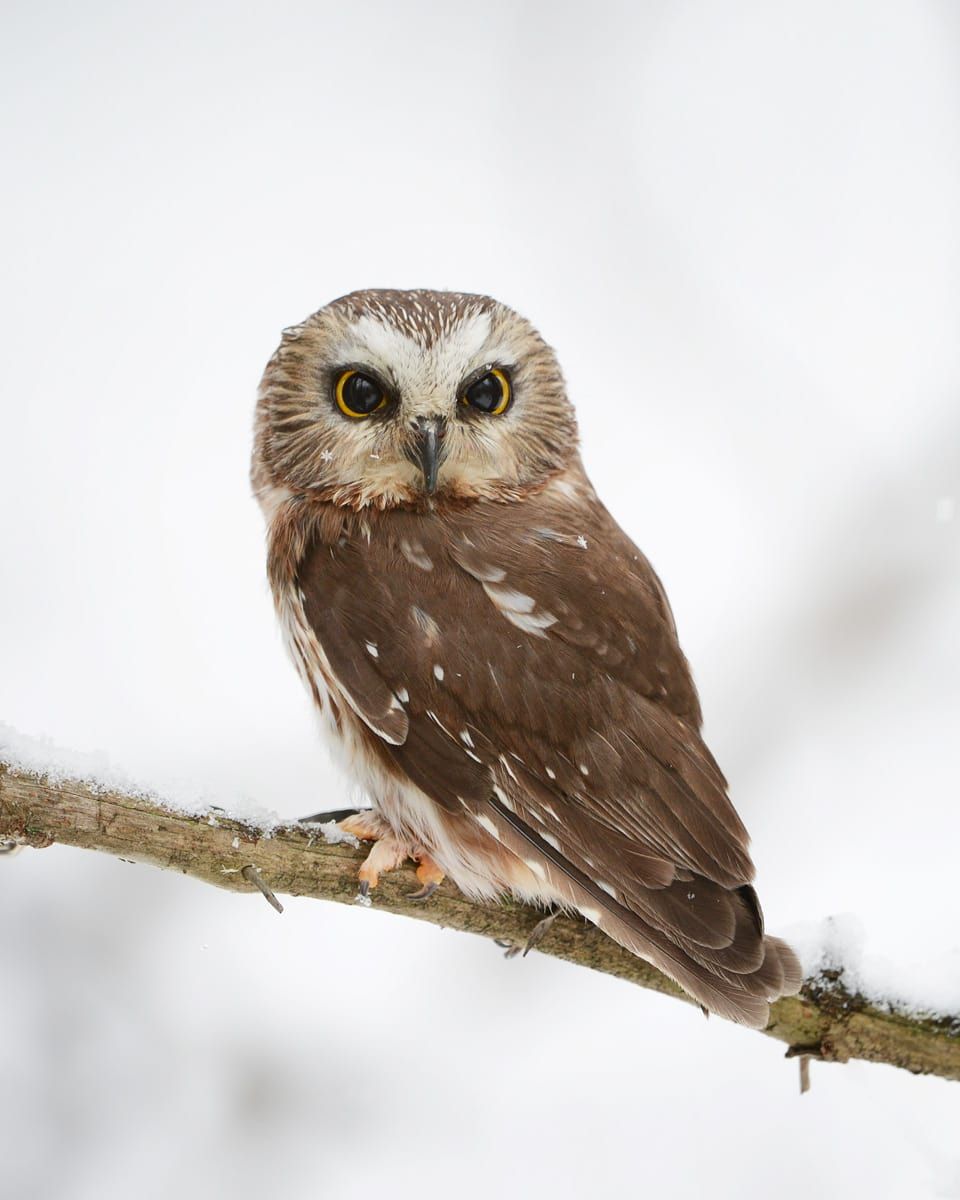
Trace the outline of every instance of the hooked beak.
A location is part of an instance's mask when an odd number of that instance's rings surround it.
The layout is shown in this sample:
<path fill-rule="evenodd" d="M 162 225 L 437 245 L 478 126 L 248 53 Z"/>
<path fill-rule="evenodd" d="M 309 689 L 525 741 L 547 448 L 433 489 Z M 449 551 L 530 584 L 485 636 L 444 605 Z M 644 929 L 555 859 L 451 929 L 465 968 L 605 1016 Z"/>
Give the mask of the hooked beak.
<path fill-rule="evenodd" d="M 420 418 L 417 423 L 415 434 L 415 460 L 422 471 L 426 495 L 433 495 L 436 489 L 441 447 L 444 431 L 444 422 L 442 418 Z"/>

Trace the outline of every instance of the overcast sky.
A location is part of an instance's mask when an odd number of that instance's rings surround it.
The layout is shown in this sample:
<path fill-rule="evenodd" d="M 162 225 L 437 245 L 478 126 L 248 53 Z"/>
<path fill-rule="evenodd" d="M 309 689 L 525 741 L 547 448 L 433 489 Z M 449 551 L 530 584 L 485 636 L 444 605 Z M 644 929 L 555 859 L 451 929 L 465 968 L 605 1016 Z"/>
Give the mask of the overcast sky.
<path fill-rule="evenodd" d="M 269 807 L 289 816 L 348 803 L 349 791 L 318 745 L 307 700 L 280 644 L 264 577 L 262 524 L 246 483 L 254 389 L 281 330 L 346 290 L 422 286 L 492 293 L 529 316 L 558 351 L 581 422 L 584 460 L 602 497 L 662 575 L 704 700 L 706 732 L 751 832 L 768 927 L 813 947 L 824 918 L 840 916 L 845 948 L 871 978 L 932 1001 L 960 993 L 956 852 L 960 634 L 960 11 L 950 2 L 546 4 L 84 4 L 8 4 L 0 40 L 4 401 L 0 410 L 0 723 L 104 758 L 167 792 Z M 254 1196 L 579 1196 L 651 1188 L 679 1197 L 960 1196 L 960 1087 L 865 1065 L 814 1068 L 814 1090 L 801 1101 L 780 1045 L 605 978 L 537 957 L 506 964 L 490 944 L 371 912 L 294 900 L 285 913 L 145 868 L 56 848 L 0 863 L 1 1029 L 14 1030 L 0 1082 L 0 1157 L 19 1197 Z"/>

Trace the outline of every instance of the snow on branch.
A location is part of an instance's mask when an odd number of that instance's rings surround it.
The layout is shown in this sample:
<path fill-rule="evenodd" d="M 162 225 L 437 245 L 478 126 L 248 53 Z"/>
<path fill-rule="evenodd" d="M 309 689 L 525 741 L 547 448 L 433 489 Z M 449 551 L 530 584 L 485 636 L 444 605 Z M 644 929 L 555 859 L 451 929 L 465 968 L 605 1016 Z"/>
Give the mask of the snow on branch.
<path fill-rule="evenodd" d="M 96 850 L 174 870 L 234 891 L 261 891 L 280 910 L 274 892 L 353 904 L 357 896 L 357 870 L 366 852 L 347 840 L 327 841 L 315 826 L 256 823 L 230 817 L 214 809 L 191 814 L 112 780 L 107 784 L 23 762 L 20 755 L 15 766 L 0 759 L 0 848 L 22 845 L 43 848 L 55 843 Z M 960 1081 L 960 1015 L 919 1014 L 878 1003 L 843 987 L 839 971 L 826 971 L 806 981 L 800 995 L 776 1002 L 766 1034 L 787 1044 L 787 1055 L 839 1062 L 861 1059 Z M 523 944 L 541 914 L 514 902 L 490 905 L 471 902 L 447 881 L 426 903 L 408 897 L 419 885 L 411 867 L 383 877 L 375 894 L 377 908 L 517 945 Z M 674 983 L 585 922 L 561 916 L 538 945 L 537 951 L 606 973 L 691 1003 Z"/>

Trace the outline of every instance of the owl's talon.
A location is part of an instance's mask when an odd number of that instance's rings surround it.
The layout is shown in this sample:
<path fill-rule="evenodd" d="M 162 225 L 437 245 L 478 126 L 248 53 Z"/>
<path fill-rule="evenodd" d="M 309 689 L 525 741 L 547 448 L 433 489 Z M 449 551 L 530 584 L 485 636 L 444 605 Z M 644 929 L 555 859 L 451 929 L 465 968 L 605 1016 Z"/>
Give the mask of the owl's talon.
<path fill-rule="evenodd" d="M 539 921 L 531 931 L 522 949 L 522 956 L 525 957 L 545 936 L 560 913 L 559 909 L 550 913 Z"/>
<path fill-rule="evenodd" d="M 543 939 L 562 910 L 558 908 L 550 912 L 535 925 L 524 942 L 518 942 L 511 939 L 494 939 L 496 945 L 503 949 L 505 958 L 512 959 L 519 956 L 524 957 Z"/>
<path fill-rule="evenodd" d="M 445 876 L 443 871 L 435 861 L 424 851 L 415 856 L 418 864 L 416 871 L 417 878 L 422 886 L 415 892 L 407 894 L 409 899 L 424 901 L 430 898 L 443 881 Z"/>
<path fill-rule="evenodd" d="M 411 900 L 424 901 L 430 898 L 440 885 L 435 882 L 429 882 L 416 891 L 412 892 L 406 894 L 406 898 Z"/>
<path fill-rule="evenodd" d="M 358 893 L 354 902 L 364 907 L 370 907 L 372 903 L 369 893 L 369 884 L 367 880 L 360 880 Z"/>

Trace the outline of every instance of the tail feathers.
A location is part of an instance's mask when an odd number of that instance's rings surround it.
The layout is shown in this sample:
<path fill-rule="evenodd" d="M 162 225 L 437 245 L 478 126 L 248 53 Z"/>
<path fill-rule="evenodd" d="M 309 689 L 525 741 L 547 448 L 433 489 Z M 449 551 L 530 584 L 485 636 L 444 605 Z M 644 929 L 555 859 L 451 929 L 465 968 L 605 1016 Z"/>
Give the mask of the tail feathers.
<path fill-rule="evenodd" d="M 797 993 L 802 981 L 800 963 L 792 949 L 779 938 L 754 934 L 757 949 L 762 951 L 762 959 L 757 954 L 758 964 L 742 974 L 723 962 L 722 953 L 715 953 L 707 961 L 702 948 L 674 941 L 663 932 L 644 924 L 639 919 L 625 920 L 615 913 L 591 909 L 589 915 L 601 929 L 628 950 L 656 966 L 710 1011 L 741 1024 L 762 1030 L 769 1022 L 769 1004 L 782 996 Z"/>

